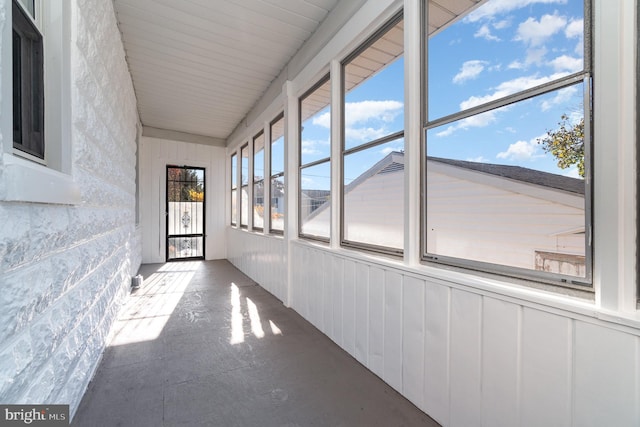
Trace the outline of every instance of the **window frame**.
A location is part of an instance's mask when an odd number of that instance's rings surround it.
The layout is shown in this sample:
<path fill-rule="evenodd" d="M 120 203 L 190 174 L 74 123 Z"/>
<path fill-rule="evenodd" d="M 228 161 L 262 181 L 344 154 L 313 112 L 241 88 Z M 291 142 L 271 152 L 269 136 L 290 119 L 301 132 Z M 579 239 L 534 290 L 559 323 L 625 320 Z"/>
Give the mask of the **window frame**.
<path fill-rule="evenodd" d="M 71 3 L 63 0 L 35 0 L 36 23 L 40 29 L 43 36 L 44 52 L 44 103 L 45 162 L 13 148 L 13 138 L 5 138 L 0 145 L 0 155 L 2 159 L 3 184 L 0 189 L 0 200 L 4 201 L 72 205 L 76 205 L 82 202 L 80 188 L 74 180 L 72 174 L 73 163 L 71 129 L 71 49 L 69 41 L 71 33 L 72 7 Z M 5 72 L 0 76 L 2 91 L 2 111 L 8 112 L 0 120 L 3 134 L 10 135 L 13 131 L 13 102 L 12 98 L 13 84 L 12 72 Z M 2 61 L 8 71 L 12 69 L 12 26 L 5 25 L 2 30 L 3 49 Z M 7 2 L 4 6 L 7 17 L 12 20 L 13 5 Z"/>
<path fill-rule="evenodd" d="M 594 292 L 593 275 L 593 180 L 593 85 L 593 36 L 594 32 L 592 0 L 583 0 L 584 21 L 583 32 L 583 70 L 569 75 L 454 113 L 442 116 L 429 121 L 428 110 L 428 72 L 429 68 L 428 49 L 429 34 L 427 34 L 428 10 L 429 0 L 425 0 L 422 16 L 422 41 L 423 45 L 422 72 L 422 86 L 423 126 L 420 161 L 421 203 L 421 220 L 420 245 L 421 263 L 428 265 L 438 265 L 509 277 L 588 292 Z M 429 253 L 427 249 L 427 210 L 428 202 L 427 187 L 427 132 L 431 129 L 494 110 L 581 83 L 583 84 L 584 141 L 585 187 L 584 197 L 585 233 L 585 278 L 578 277 L 468 259 Z"/>
<path fill-rule="evenodd" d="M 286 151 L 284 148 L 284 132 L 282 136 L 283 140 L 283 171 L 275 174 L 273 172 L 273 160 L 274 154 L 273 145 L 277 140 L 273 140 L 273 126 L 281 120 L 283 120 L 283 129 L 286 130 L 284 123 L 284 111 L 282 111 L 269 123 L 270 149 L 268 161 L 269 181 L 269 186 L 270 190 L 273 188 L 273 182 L 279 178 L 284 178 L 285 174 L 285 170 L 284 163 L 285 163 Z M 283 215 L 283 230 L 273 228 L 272 212 L 273 204 L 273 193 L 271 190 L 269 194 L 268 208 L 269 212 L 269 234 L 283 235 L 286 221 L 286 215 Z M 285 196 L 286 194 L 286 187 L 285 189 Z"/>
<path fill-rule="evenodd" d="M 262 183 L 263 187 L 263 200 L 262 204 L 263 208 L 263 225 L 264 223 L 264 209 L 265 205 L 264 194 L 264 183 L 265 179 L 264 172 L 265 148 L 266 143 L 264 129 L 262 129 L 257 133 L 256 133 L 252 139 L 252 147 L 251 154 L 253 159 L 251 171 L 250 175 L 252 176 L 251 183 L 252 192 L 251 203 L 252 227 L 252 231 L 264 231 L 264 227 L 259 227 L 255 225 L 256 213 L 256 186 Z M 263 175 L 261 179 L 256 179 L 256 155 L 262 151 L 263 160 L 262 165 L 263 171 Z M 260 138 L 262 138 L 262 149 L 256 151 L 256 141 Z"/>
<path fill-rule="evenodd" d="M 304 169 L 326 164 L 331 168 L 331 150 L 329 156 L 303 164 L 302 161 L 302 145 L 303 119 L 301 114 L 299 114 L 298 121 L 298 181 L 300 184 L 298 190 L 298 204 L 297 208 L 298 220 L 298 237 L 304 239 L 313 240 L 325 243 L 330 243 L 331 239 L 331 232 L 329 232 L 329 237 L 327 237 L 303 233 L 302 208 L 302 174 Z M 298 111 L 302 112 L 302 104 L 305 99 L 322 86 L 331 81 L 331 75 L 328 73 L 321 78 L 309 89 L 302 94 L 298 99 Z M 329 100 L 328 108 L 331 116 L 331 101 Z M 329 197 L 332 197 L 330 183 Z M 328 229 L 331 230 L 331 223 Z"/>
<path fill-rule="evenodd" d="M 249 193 L 250 174 L 249 159 L 249 142 L 247 142 L 241 146 L 239 151 L 240 155 L 239 159 L 240 165 L 240 190 L 238 202 L 240 221 L 240 228 L 248 229 L 249 215 L 249 208 L 252 204 L 249 198 L 250 194 Z M 242 163 L 244 157 L 243 152 L 246 148 L 247 155 L 246 159 L 247 163 L 247 174 L 246 179 L 247 183 L 243 184 L 244 179 L 244 175 Z M 243 223 L 243 210 L 245 203 L 242 203 L 243 198 L 242 191 L 246 191 L 247 196 L 247 200 L 246 204 L 247 214 L 246 223 Z"/>
<path fill-rule="evenodd" d="M 238 198 L 237 167 L 238 167 L 238 152 L 233 152 L 230 156 L 230 171 L 231 175 L 230 182 L 230 208 L 231 216 L 230 225 L 237 228 Z M 235 202 L 236 206 L 236 211 L 234 216 L 233 205 L 233 199 L 234 191 L 236 198 Z"/>
<path fill-rule="evenodd" d="M 635 125 L 636 137 L 636 308 L 640 310 L 640 13 L 637 8 L 640 8 L 640 0 L 636 0 L 636 26 L 635 30 L 636 54 L 636 121 Z"/>
<path fill-rule="evenodd" d="M 44 98 L 44 38 L 34 16 L 24 9 L 20 1 L 12 0 L 12 29 L 13 35 L 12 44 L 13 96 L 13 147 L 16 154 L 46 165 L 45 154 L 45 134 L 44 129 L 45 121 Z M 17 46 L 20 53 L 15 52 Z"/>
<path fill-rule="evenodd" d="M 339 228 L 340 234 L 340 245 L 344 247 L 363 250 L 401 257 L 404 255 L 404 245 L 400 248 L 396 248 L 368 243 L 349 240 L 345 239 L 345 190 L 344 175 L 345 158 L 349 155 L 363 151 L 403 138 L 405 133 L 404 129 L 396 131 L 353 147 L 346 148 L 346 138 L 345 134 L 346 122 L 346 70 L 347 66 L 399 23 L 404 21 L 404 11 L 400 10 L 355 50 L 340 62 L 341 70 L 340 76 L 341 94 L 340 140 L 341 145 L 340 150 L 341 154 L 340 169 L 340 224 Z M 403 53 L 395 61 L 404 56 L 405 49 L 403 45 Z M 386 64 L 382 69 L 376 71 L 373 76 L 390 64 Z"/>

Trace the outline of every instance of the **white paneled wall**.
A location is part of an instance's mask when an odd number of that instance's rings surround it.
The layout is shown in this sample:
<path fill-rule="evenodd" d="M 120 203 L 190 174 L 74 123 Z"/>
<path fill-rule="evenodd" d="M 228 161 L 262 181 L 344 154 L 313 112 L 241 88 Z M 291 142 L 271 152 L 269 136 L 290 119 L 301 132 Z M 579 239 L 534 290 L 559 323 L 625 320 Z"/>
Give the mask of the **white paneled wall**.
<path fill-rule="evenodd" d="M 280 237 L 252 233 L 232 228 L 227 228 L 227 257 L 229 261 L 279 299 L 286 302 L 287 296 L 287 262 L 285 241 Z"/>
<path fill-rule="evenodd" d="M 226 258 L 225 235 L 225 216 L 226 164 L 225 149 L 221 147 L 153 138 L 142 136 L 140 143 L 140 210 L 143 248 L 141 260 L 145 263 L 157 263 L 166 261 L 166 221 L 164 213 L 166 209 L 166 165 L 205 167 L 206 214 L 205 220 L 206 234 L 206 260 Z"/>
<path fill-rule="evenodd" d="M 594 141 L 608 141 L 594 146 L 593 225 L 594 233 L 594 301 L 542 289 L 519 286 L 516 280 L 498 280 L 420 264 L 420 199 L 421 101 L 410 97 L 420 92 L 421 66 L 419 35 L 405 30 L 405 143 L 407 166 L 401 203 L 405 206 L 404 257 L 400 261 L 340 248 L 338 206 L 331 216 L 333 239 L 329 246 L 297 239 L 298 154 L 297 104 L 299 96 L 329 69 L 339 75 L 339 61 L 403 6 L 407 28 L 418 29 L 420 0 L 372 0 L 366 2 L 312 59 L 304 58 L 307 63 L 299 73 L 288 73 L 282 94 L 288 115 L 287 152 L 288 240 L 227 227 L 228 257 L 236 266 L 289 305 L 351 355 L 444 426 L 640 426 L 640 318 L 636 309 L 635 186 L 635 138 L 633 97 L 627 95 L 635 83 L 635 1 L 617 2 L 594 1 L 594 72 L 597 89 L 594 94 Z M 227 154 L 234 152 L 282 110 L 281 99 L 265 97 L 252 111 L 247 122 L 228 139 Z M 340 132 L 335 127 L 333 136 L 334 202 L 340 201 Z M 340 103 L 332 105 L 333 117 L 339 117 Z"/>
<path fill-rule="evenodd" d="M 363 364 L 444 426 L 638 426 L 640 406 L 640 339 L 637 330 L 574 313 L 447 283 L 383 264 L 378 264 L 302 242 L 292 242 L 290 263 L 292 270 L 292 307 Z M 272 273 L 264 275 L 265 266 L 248 259 L 240 269 L 250 264 L 254 277 L 274 277 Z M 253 245 L 262 238 L 233 230 L 233 239 L 253 238 Z M 251 257 L 270 250 L 266 245 L 245 255 Z M 245 248 L 252 247 L 248 242 L 240 242 Z"/>

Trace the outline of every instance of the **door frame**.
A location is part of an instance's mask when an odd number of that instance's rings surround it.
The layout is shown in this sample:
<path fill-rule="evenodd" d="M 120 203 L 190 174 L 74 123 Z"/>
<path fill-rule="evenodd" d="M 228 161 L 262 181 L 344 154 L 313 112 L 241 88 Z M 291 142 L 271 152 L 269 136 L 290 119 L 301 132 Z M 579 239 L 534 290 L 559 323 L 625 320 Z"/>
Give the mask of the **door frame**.
<path fill-rule="evenodd" d="M 199 166 L 178 165 L 170 164 L 166 164 L 165 173 L 165 243 L 165 262 L 174 262 L 194 260 L 206 260 L 206 225 L 207 199 L 206 168 Z M 169 169 L 180 169 L 201 170 L 203 174 L 203 178 L 202 180 L 204 189 L 203 196 L 202 232 L 203 233 L 171 235 L 169 233 L 169 176 Z M 202 255 L 193 257 L 169 258 L 169 239 L 177 237 L 199 237 L 202 236 Z"/>

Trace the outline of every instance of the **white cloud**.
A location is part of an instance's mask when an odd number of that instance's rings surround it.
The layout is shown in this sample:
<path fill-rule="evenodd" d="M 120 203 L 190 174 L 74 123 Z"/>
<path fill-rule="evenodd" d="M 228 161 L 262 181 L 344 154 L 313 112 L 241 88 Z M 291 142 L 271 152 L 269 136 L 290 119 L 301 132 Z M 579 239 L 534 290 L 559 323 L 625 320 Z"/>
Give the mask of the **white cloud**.
<path fill-rule="evenodd" d="M 470 108 L 510 95 L 532 87 L 540 85 L 568 74 L 566 73 L 555 73 L 549 76 L 540 77 L 534 76 L 526 76 L 503 82 L 495 88 L 494 92 L 488 95 L 482 96 L 473 96 L 460 103 L 460 109 L 463 110 Z"/>
<path fill-rule="evenodd" d="M 375 101 L 369 100 L 364 101 L 346 103 L 345 108 L 346 127 L 350 127 L 359 123 L 366 123 L 370 120 L 378 120 L 384 122 L 392 122 L 397 116 L 403 112 L 403 103 L 398 101 L 390 100 Z"/>
<path fill-rule="evenodd" d="M 545 15 L 540 18 L 540 21 L 536 21 L 534 18 L 530 17 L 526 21 L 519 24 L 515 40 L 522 41 L 533 47 L 543 45 L 545 41 L 555 34 L 563 30 L 566 26 L 567 22 L 566 18 L 553 14 L 555 15 Z"/>
<path fill-rule="evenodd" d="M 550 64 L 556 72 L 562 71 L 566 71 L 570 73 L 580 71 L 583 67 L 583 62 L 582 58 L 577 58 L 571 57 L 567 55 L 562 55 L 550 61 Z"/>
<path fill-rule="evenodd" d="M 487 63 L 486 61 L 476 60 L 470 60 L 463 63 L 459 73 L 455 75 L 453 79 L 453 83 L 460 83 L 477 78 L 484 70 Z"/>
<path fill-rule="evenodd" d="M 480 20 L 489 20 L 497 15 L 506 13 L 535 4 L 566 4 L 568 0 L 495 0 L 485 3 L 484 5 L 475 10 L 464 19 L 469 22 L 476 22 Z"/>
<path fill-rule="evenodd" d="M 446 137 L 451 135 L 459 130 L 464 130 L 470 128 L 474 128 L 485 127 L 496 121 L 496 112 L 497 111 L 493 110 L 465 118 L 453 125 L 451 125 L 442 131 L 436 133 L 436 137 Z"/>
<path fill-rule="evenodd" d="M 358 141 L 371 141 L 382 137 L 388 133 L 384 127 L 375 128 L 369 127 L 353 128 L 355 127 L 347 127 L 345 130 L 345 137 L 347 141 L 357 140 Z"/>
<path fill-rule="evenodd" d="M 467 158 L 466 161 L 482 163 L 485 163 L 489 160 L 484 157 L 483 155 L 477 157 L 471 158 Z"/>
<path fill-rule="evenodd" d="M 461 120 L 460 124 L 460 128 L 465 129 L 474 127 L 476 128 L 485 127 L 491 124 L 496 121 L 496 110 L 492 110 L 483 113 L 474 115 Z"/>
<path fill-rule="evenodd" d="M 540 77 L 536 76 L 526 76 L 503 82 L 494 89 L 494 92 L 483 96 L 472 96 L 460 103 L 460 110 L 466 110 L 504 97 L 557 79 L 568 74 L 569 73 L 555 73 L 549 76 Z M 510 106 L 505 106 L 498 110 L 492 110 L 460 120 L 459 122 L 437 133 L 436 136 L 441 137 L 449 136 L 459 130 L 463 129 L 485 127 L 495 122 L 499 113 L 508 110 Z M 552 106 L 551 102 L 561 102 L 568 98 L 571 94 L 564 89 L 552 101 L 548 101 L 547 105 L 542 104 L 542 108 Z"/>
<path fill-rule="evenodd" d="M 534 140 L 528 142 L 523 140 L 520 140 L 510 145 L 506 151 L 498 153 L 496 156 L 497 158 L 502 159 L 516 161 L 529 160 L 539 156 L 538 151 L 538 143 Z"/>
<path fill-rule="evenodd" d="M 567 172 L 562 175 L 573 178 L 584 179 L 580 175 L 577 167 L 573 166 L 575 167 L 570 168 Z"/>
<path fill-rule="evenodd" d="M 506 151 L 501 152 L 496 155 L 496 158 L 513 161 L 517 161 L 536 160 L 534 159 L 545 157 L 545 155 L 541 150 L 538 140 L 543 138 L 547 135 L 542 135 L 532 138 L 528 141 L 522 140 L 517 141 L 509 146 Z"/>
<path fill-rule="evenodd" d="M 329 141 L 313 140 L 303 140 L 301 146 L 301 150 L 302 154 L 316 155 L 328 152 L 327 146 L 331 145 Z"/>
<path fill-rule="evenodd" d="M 482 25 L 474 35 L 474 37 L 479 38 L 483 38 L 490 41 L 498 41 L 502 40 L 498 37 L 492 34 L 490 28 L 489 30 L 489 26 L 485 24 L 486 25 Z"/>
<path fill-rule="evenodd" d="M 504 19 L 504 20 L 499 21 L 492 24 L 495 29 L 499 30 L 504 29 L 510 26 L 511 24 L 511 23 L 508 19 Z"/>
<path fill-rule="evenodd" d="M 525 61 L 525 67 L 532 64 L 539 65 L 543 64 L 545 62 L 544 59 L 547 52 L 547 48 L 543 46 L 538 48 L 533 48 L 527 49 L 527 53 Z"/>
<path fill-rule="evenodd" d="M 404 146 L 398 146 L 392 147 L 388 146 L 379 151 L 381 154 L 385 156 L 391 153 L 392 152 L 400 152 L 404 150 Z"/>
<path fill-rule="evenodd" d="M 346 103 L 345 108 L 345 137 L 347 140 L 364 141 L 368 141 L 380 138 L 388 133 L 386 125 L 394 121 L 399 115 L 403 113 L 403 103 L 398 101 L 390 100 L 381 100 L 379 101 L 368 100 L 364 101 Z"/>
<path fill-rule="evenodd" d="M 517 60 L 515 60 L 508 65 L 508 69 L 523 69 L 525 68 L 525 64 Z"/>
<path fill-rule="evenodd" d="M 398 115 L 403 114 L 403 103 L 395 100 L 381 100 L 377 101 L 369 100 L 357 102 L 350 102 L 345 105 L 345 114 L 346 122 L 345 137 L 350 140 L 364 141 L 369 140 L 373 140 L 384 136 L 387 132 L 385 125 L 394 121 Z M 330 112 L 318 116 L 313 119 L 313 124 L 319 126 L 330 129 Z M 309 142 L 309 148 L 305 147 L 303 141 L 303 153 L 310 154 L 318 154 L 318 150 L 314 151 L 315 147 L 315 142 Z"/>
<path fill-rule="evenodd" d="M 458 128 L 458 127 L 452 125 L 450 126 L 449 126 L 444 130 L 435 134 L 438 137 L 444 137 L 452 135 Z"/>
<path fill-rule="evenodd" d="M 565 36 L 568 38 L 582 38 L 584 29 L 584 22 L 582 18 L 577 20 L 571 20 L 565 29 Z"/>
<path fill-rule="evenodd" d="M 325 128 L 330 129 L 330 112 L 326 112 L 314 118 L 313 117 L 312 124 L 317 125 Z"/>
<path fill-rule="evenodd" d="M 541 103 L 541 107 L 542 111 L 546 111 L 557 105 L 565 105 L 570 99 L 574 97 L 578 90 L 575 86 L 564 88 L 558 91 L 555 97 L 549 100 L 546 100 Z"/>

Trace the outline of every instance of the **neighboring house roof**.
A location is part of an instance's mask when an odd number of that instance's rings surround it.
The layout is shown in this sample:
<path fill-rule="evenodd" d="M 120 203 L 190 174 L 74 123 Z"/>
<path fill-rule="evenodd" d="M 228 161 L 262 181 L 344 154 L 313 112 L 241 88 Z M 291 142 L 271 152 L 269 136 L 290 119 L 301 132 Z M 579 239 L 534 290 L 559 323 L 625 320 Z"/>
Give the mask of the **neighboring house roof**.
<path fill-rule="evenodd" d="M 485 173 L 522 182 L 584 195 L 585 188 L 583 179 L 574 178 L 570 177 L 517 166 L 486 163 L 441 158 L 428 156 L 427 160 L 446 164 L 462 168 Z M 348 185 L 346 189 L 347 192 L 363 181 L 374 175 L 402 171 L 404 168 L 404 153 L 395 151 L 390 153 Z"/>
<path fill-rule="evenodd" d="M 304 196 L 305 195 L 310 198 L 315 199 L 325 198 L 330 195 L 330 191 L 329 190 L 307 189 L 302 189 L 301 192 Z"/>
<path fill-rule="evenodd" d="M 500 177 L 527 184 L 564 191 L 578 195 L 584 195 L 585 189 L 584 180 L 522 167 L 518 166 L 484 163 L 441 158 L 428 156 L 427 161 L 436 162 L 464 169 Z M 399 172 L 404 171 L 404 152 L 393 151 L 364 172 L 345 187 L 345 193 L 348 193 L 373 176 L 380 174 Z M 322 206 L 311 214 L 310 218 L 318 214 L 327 207 Z M 311 197 L 310 192 L 322 190 L 301 190 Z"/>
<path fill-rule="evenodd" d="M 584 180 L 522 167 L 520 166 L 504 165 L 485 163 L 448 159 L 433 157 L 428 157 L 428 160 L 447 164 L 502 177 L 527 183 L 561 190 L 577 194 L 584 194 L 585 189 Z"/>

